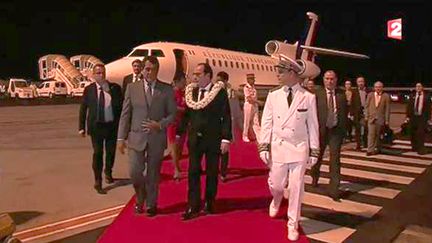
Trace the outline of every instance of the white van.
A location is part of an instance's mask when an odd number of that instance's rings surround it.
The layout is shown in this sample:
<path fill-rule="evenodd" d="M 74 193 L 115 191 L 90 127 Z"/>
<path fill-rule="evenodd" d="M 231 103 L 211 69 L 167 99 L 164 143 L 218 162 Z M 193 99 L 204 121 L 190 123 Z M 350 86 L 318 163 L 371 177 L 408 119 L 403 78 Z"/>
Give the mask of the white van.
<path fill-rule="evenodd" d="M 72 96 L 70 97 L 79 97 L 83 96 L 83 94 L 85 87 L 91 84 L 93 82 L 87 81 L 84 81 L 80 82 L 77 88 L 73 88 L 70 95 Z"/>
<path fill-rule="evenodd" d="M 37 90 L 38 96 L 41 97 L 47 97 L 52 98 L 58 96 L 66 96 L 67 94 L 67 88 L 65 83 L 60 81 L 46 81 L 42 83 Z"/>
<path fill-rule="evenodd" d="M 7 91 L 9 95 L 9 97 L 14 98 L 29 99 L 34 98 L 32 90 L 29 86 L 28 82 L 27 81 L 23 79 L 19 79 L 11 78 L 9 81 L 8 89 Z"/>

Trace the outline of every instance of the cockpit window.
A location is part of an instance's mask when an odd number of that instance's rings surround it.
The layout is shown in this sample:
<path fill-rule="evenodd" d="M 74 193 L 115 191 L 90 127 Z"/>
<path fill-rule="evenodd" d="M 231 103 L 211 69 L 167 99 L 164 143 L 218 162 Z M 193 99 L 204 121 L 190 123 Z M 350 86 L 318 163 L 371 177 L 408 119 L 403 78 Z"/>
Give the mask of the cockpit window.
<path fill-rule="evenodd" d="M 151 53 L 152 56 L 159 57 L 165 57 L 165 56 L 162 50 L 152 50 Z"/>
<path fill-rule="evenodd" d="M 149 51 L 146 49 L 136 49 L 128 56 L 131 57 L 144 57 L 149 55 Z"/>

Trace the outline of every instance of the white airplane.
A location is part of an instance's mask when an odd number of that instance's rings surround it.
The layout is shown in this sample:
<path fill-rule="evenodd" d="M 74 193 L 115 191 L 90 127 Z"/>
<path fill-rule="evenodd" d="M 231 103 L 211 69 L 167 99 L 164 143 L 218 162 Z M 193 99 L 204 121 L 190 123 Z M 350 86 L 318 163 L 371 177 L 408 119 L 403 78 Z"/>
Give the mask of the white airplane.
<path fill-rule="evenodd" d="M 160 63 L 160 67 L 158 78 L 163 82 L 171 83 L 176 73 L 182 72 L 191 77 L 193 70 L 198 63 L 206 62 L 210 64 L 213 70 L 215 77 L 218 72 L 223 71 L 227 72 L 230 77 L 230 82 L 233 88 L 238 89 L 246 82 L 246 74 L 251 73 L 255 74 L 255 84 L 258 91 L 263 90 L 267 90 L 278 85 L 276 74 L 277 70 L 273 67 L 278 61 L 278 59 L 283 59 L 290 62 L 295 70 L 302 74 L 303 78 L 313 78 L 319 75 L 320 71 L 319 67 L 314 62 L 314 55 L 319 54 L 335 55 L 347 57 L 364 59 L 369 57 L 365 55 L 347 52 L 316 47 L 311 46 L 315 39 L 317 28 L 318 17 L 315 13 L 307 12 L 310 22 L 309 30 L 303 43 L 288 44 L 284 42 L 276 41 L 269 41 L 266 45 L 265 49 L 270 56 L 261 55 L 201 46 L 170 42 L 155 42 L 141 45 L 136 47 L 126 56 L 120 59 L 114 61 L 106 65 L 107 73 L 107 79 L 121 85 L 124 77 L 132 72 L 131 64 L 134 59 L 143 59 L 145 56 L 152 55 L 157 57 Z"/>

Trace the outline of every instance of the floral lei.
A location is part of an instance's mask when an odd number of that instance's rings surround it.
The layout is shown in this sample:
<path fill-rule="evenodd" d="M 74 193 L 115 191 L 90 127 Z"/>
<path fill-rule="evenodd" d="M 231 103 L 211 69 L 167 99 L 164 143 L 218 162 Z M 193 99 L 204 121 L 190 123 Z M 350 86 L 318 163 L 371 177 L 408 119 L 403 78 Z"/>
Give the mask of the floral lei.
<path fill-rule="evenodd" d="M 185 91 L 185 95 L 186 103 L 188 107 L 194 110 L 197 110 L 205 108 L 210 102 L 212 102 L 220 90 L 224 87 L 224 83 L 219 81 L 213 87 L 210 91 L 208 95 L 203 98 L 202 100 L 198 101 L 197 102 L 193 100 L 193 89 L 199 86 L 198 85 L 197 83 L 192 83 L 187 86 Z"/>

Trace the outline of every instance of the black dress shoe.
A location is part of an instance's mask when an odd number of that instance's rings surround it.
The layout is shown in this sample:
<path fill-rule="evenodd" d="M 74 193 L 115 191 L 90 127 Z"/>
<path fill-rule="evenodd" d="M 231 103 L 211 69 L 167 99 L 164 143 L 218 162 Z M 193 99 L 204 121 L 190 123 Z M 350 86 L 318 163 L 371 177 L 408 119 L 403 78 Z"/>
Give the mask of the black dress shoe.
<path fill-rule="evenodd" d="M 318 178 L 314 178 L 313 176 L 312 181 L 312 185 L 311 183 L 312 187 L 317 188 L 318 186 Z"/>
<path fill-rule="evenodd" d="M 203 212 L 205 212 L 203 213 L 207 215 L 211 214 L 215 214 L 214 206 L 214 202 L 212 201 L 207 201 L 204 206 Z"/>
<path fill-rule="evenodd" d="M 199 210 L 195 210 L 191 208 L 189 208 L 185 211 L 186 212 L 182 214 L 182 220 L 187 221 L 185 220 L 190 220 L 199 216 Z"/>
<path fill-rule="evenodd" d="M 150 207 L 152 208 L 148 208 L 147 207 L 146 212 L 147 217 L 153 217 L 157 215 L 157 211 L 156 207 Z"/>
<path fill-rule="evenodd" d="M 334 200 L 332 201 L 341 202 L 340 197 L 340 192 L 332 192 L 334 193 L 329 193 L 328 196 Z"/>
<path fill-rule="evenodd" d="M 135 204 L 134 207 L 135 214 L 139 215 L 144 213 L 143 206 L 144 205 L 139 204 Z"/>
<path fill-rule="evenodd" d="M 106 176 L 105 178 L 105 182 L 108 184 L 113 184 L 114 182 L 114 180 L 112 176 Z"/>
<path fill-rule="evenodd" d="M 106 194 L 106 193 L 105 189 L 104 191 L 101 184 L 96 184 L 95 183 L 94 188 L 97 192 L 97 193 L 102 194 Z"/>

